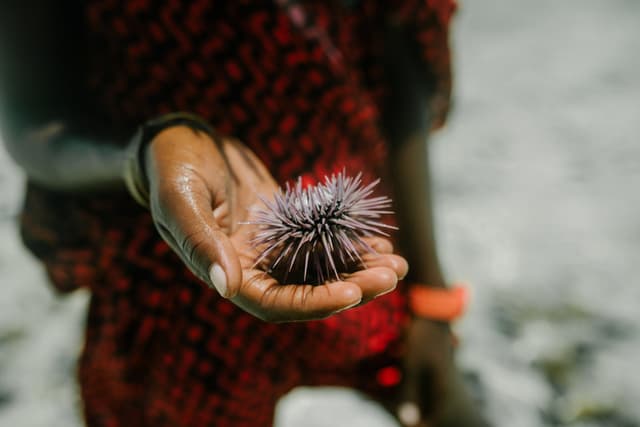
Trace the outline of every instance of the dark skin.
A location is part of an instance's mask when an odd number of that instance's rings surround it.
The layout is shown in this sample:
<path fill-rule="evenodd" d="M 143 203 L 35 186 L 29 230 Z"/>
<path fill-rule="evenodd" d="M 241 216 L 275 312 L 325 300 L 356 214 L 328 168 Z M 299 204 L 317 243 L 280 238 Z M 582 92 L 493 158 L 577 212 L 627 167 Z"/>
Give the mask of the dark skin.
<path fill-rule="evenodd" d="M 220 294 L 257 317 L 270 322 L 297 321 L 323 318 L 368 301 L 393 290 L 399 280 L 407 274 L 408 264 L 404 257 L 393 254 L 393 246 L 388 239 L 375 238 L 369 241 L 380 255 L 365 255 L 367 268 L 348 275 L 341 281 L 318 286 L 299 284 L 283 285 L 252 266 L 257 252 L 246 241 L 247 225 L 237 225 L 250 219 L 247 214 L 260 203 L 257 194 L 270 195 L 277 189 L 276 183 L 261 162 L 245 147 L 228 140 L 222 143 L 229 162 L 241 179 L 237 183 L 227 171 L 221 154 L 209 137 L 185 127 L 173 127 L 160 133 L 148 147 L 146 161 L 150 184 L 150 210 L 159 232 L 189 268 L 209 286 L 216 289 L 210 273 L 212 264 L 220 264 L 225 275 L 226 287 Z M 409 325 L 405 380 L 397 399 L 384 403 L 392 412 L 405 401 L 417 403 L 425 417 L 418 426 L 443 425 L 444 418 L 458 418 L 463 408 L 467 413 L 469 406 L 453 363 L 453 348 L 448 324 L 417 318 Z M 416 212 L 430 207 L 426 198 L 418 198 L 422 203 L 415 203 L 415 189 L 427 190 L 427 185 L 417 185 L 416 176 L 425 177 L 424 161 L 425 142 L 416 139 L 413 144 L 407 144 L 392 160 L 403 165 L 394 176 L 396 180 L 410 180 L 412 191 L 406 197 L 413 200 L 411 214 L 416 220 L 425 218 Z M 26 154 L 50 150 L 49 165 L 74 157 L 82 170 L 86 153 L 99 157 L 100 148 L 94 144 L 97 152 L 92 152 L 90 144 L 70 143 L 67 147 L 61 139 L 60 148 L 53 149 L 38 138 L 24 138 L 21 144 L 6 144 L 16 159 L 38 159 Z M 422 262 L 414 254 L 418 268 L 412 277 L 430 277 L 421 282 L 445 285 L 438 270 L 431 267 L 436 261 Z M 415 241 L 415 254 L 431 251 L 432 230 L 422 220 L 419 227 L 431 237 Z M 79 192 L 101 187 L 103 182 L 78 181 Z M 260 170 L 250 168 L 238 150 L 246 150 Z M 22 168 L 38 167 L 33 160 L 31 164 L 21 161 Z M 66 176 L 63 187 L 72 191 L 68 186 L 72 181 Z M 124 155 L 111 154 L 114 159 L 123 159 Z M 448 406 L 462 406 L 455 410 L 445 410 Z M 40 172 L 31 174 L 32 179 L 38 179 Z M 397 214 L 402 216 L 403 208 L 399 205 Z M 441 404 L 434 404 L 435 397 Z"/>
<path fill-rule="evenodd" d="M 156 136 L 149 146 L 145 158 L 150 185 L 150 211 L 159 232 L 190 269 L 208 285 L 246 311 L 266 321 L 276 322 L 318 319 L 364 303 L 393 290 L 400 279 L 406 276 L 407 282 L 443 286 L 445 282 L 437 259 L 432 221 L 426 137 L 429 129 L 419 121 L 393 125 L 402 132 L 390 132 L 390 160 L 397 213 L 402 232 L 399 240 L 402 257 L 395 254 L 390 240 L 377 238 L 370 241 L 380 256 L 366 255 L 367 267 L 346 277 L 341 281 L 314 287 L 306 284 L 282 285 L 252 267 L 255 251 L 247 245 L 245 229 L 251 225 L 238 225 L 259 202 L 256 194 L 272 195 L 277 185 L 264 165 L 242 144 L 225 139 L 221 153 L 208 137 L 184 127 L 169 128 Z M 70 98 L 54 92 L 64 85 L 59 80 L 75 68 L 74 58 L 68 57 L 53 67 L 48 64 L 20 64 L 20 58 L 47 59 L 47 53 L 59 49 L 51 40 L 59 8 L 43 3 L 32 9 L 42 12 L 8 22 L 0 22 L 0 43 L 10 43 L 22 28 L 43 28 L 42 35 L 32 32 L 26 47 L 9 46 L 18 52 L 33 51 L 20 57 L 0 58 L 0 64 L 18 63 L 16 70 L 0 74 L 12 78 L 0 82 L 10 88 L 8 98 L 18 101 L 4 109 L 18 114 L 4 120 L 4 140 L 11 154 L 32 180 L 56 189 L 70 191 L 124 191 L 122 175 L 126 151 L 114 145 L 99 143 L 103 132 L 79 132 L 64 121 L 69 105 L 59 105 L 57 100 Z M 406 373 L 397 398 L 384 404 L 394 413 L 403 402 L 414 402 L 422 414 L 418 422 L 405 426 L 481 426 L 480 418 L 469 403 L 453 363 L 453 345 L 448 325 L 425 319 L 414 319 L 407 332 Z M 399 74 L 391 77 L 395 81 L 410 81 L 406 75 L 413 67 L 396 58 L 391 60 Z M 408 108 L 419 116 L 427 117 L 427 110 L 409 103 Z M 224 153 L 240 180 L 235 182 L 223 159 Z M 257 168 L 248 167 L 239 150 L 252 158 Z M 0 16 L 17 16 L 0 10 Z M 390 36 L 391 44 L 399 42 Z M 40 89 L 35 95 L 31 88 Z"/>
<path fill-rule="evenodd" d="M 222 145 L 230 166 L 238 179 L 234 180 L 226 167 L 222 154 L 208 136 L 178 125 L 161 132 L 150 145 L 147 151 L 147 167 L 150 184 L 150 210 L 159 232 L 192 271 L 200 278 L 246 311 L 265 321 L 278 322 L 318 319 L 366 302 L 395 288 L 397 281 L 407 273 L 408 265 L 402 257 L 392 254 L 392 246 L 388 240 L 379 238 L 371 239 L 381 256 L 369 256 L 367 267 L 346 276 L 342 280 L 317 286 L 306 284 L 282 284 L 254 267 L 254 261 L 259 254 L 247 238 L 256 226 L 251 224 L 239 224 L 251 220 L 251 213 L 263 205 L 258 195 L 269 197 L 279 188 L 261 161 L 243 145 L 226 140 Z M 213 265 L 220 265 L 222 274 L 216 274 Z M 252 162 L 247 162 L 240 151 L 251 158 Z"/>
<path fill-rule="evenodd" d="M 409 31 L 391 20 L 385 28 L 385 55 L 383 59 L 390 91 L 381 121 L 390 144 L 390 164 L 396 212 L 401 227 L 399 231 L 400 252 L 405 256 L 411 267 L 405 282 L 437 288 L 446 288 L 446 282 L 438 259 L 433 215 L 429 150 L 427 142 L 432 132 L 442 127 L 443 123 L 433 112 L 438 110 L 436 103 L 448 101 L 428 96 L 431 90 L 424 76 L 428 71 L 418 59 L 417 50 Z M 417 317 L 410 323 L 406 334 L 407 352 L 405 358 L 405 373 L 398 398 L 386 403 L 390 410 L 398 415 L 402 424 L 408 427 L 453 426 L 484 426 L 486 423 L 469 397 L 454 362 L 455 341 L 448 323 Z M 411 409 L 408 417 L 406 411 L 407 407 Z"/>

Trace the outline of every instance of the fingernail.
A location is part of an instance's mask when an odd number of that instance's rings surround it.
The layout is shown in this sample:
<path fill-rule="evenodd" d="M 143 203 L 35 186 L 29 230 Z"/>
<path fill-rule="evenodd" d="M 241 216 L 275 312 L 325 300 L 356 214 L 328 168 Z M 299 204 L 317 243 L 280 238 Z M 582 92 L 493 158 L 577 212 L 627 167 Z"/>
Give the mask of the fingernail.
<path fill-rule="evenodd" d="M 213 285 L 221 296 L 226 297 L 227 293 L 227 280 L 226 275 L 224 271 L 221 266 L 217 263 L 213 263 L 210 268 L 209 273 L 210 279 Z"/>
<path fill-rule="evenodd" d="M 359 305 L 362 301 L 361 297 L 360 299 L 347 306 L 344 307 L 334 312 L 333 314 L 337 314 L 347 310 L 355 307 Z"/>
<path fill-rule="evenodd" d="M 396 284 L 392 287 L 376 295 L 375 295 L 374 299 L 377 298 L 381 297 L 390 293 L 394 291 L 397 287 L 397 281 Z"/>

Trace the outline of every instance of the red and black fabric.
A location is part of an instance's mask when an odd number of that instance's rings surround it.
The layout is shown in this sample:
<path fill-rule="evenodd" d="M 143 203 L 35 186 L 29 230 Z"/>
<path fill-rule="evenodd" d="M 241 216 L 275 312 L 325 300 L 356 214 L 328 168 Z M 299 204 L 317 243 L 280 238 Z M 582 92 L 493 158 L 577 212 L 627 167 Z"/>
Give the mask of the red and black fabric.
<path fill-rule="evenodd" d="M 156 233 L 150 215 L 123 193 L 85 196 L 61 195 L 30 184 L 22 220 L 23 240 L 44 262 L 54 285 L 63 292 L 84 286 L 92 291 L 86 338 L 80 365 L 80 379 L 86 420 L 89 427 L 152 426 L 271 426 L 275 401 L 294 386 L 305 384 L 336 384 L 357 387 L 376 396 L 389 391 L 399 380 L 393 367 L 401 356 L 401 333 L 408 316 L 405 292 L 394 292 L 364 306 L 321 321 L 292 324 L 266 324 L 249 315 L 198 282 Z M 334 171 L 363 172 L 368 179 L 386 174 L 387 145 L 379 122 L 385 95 L 384 71 L 379 60 L 383 43 L 375 29 L 392 18 L 411 29 L 419 46 L 435 115 L 444 121 L 450 93 L 450 81 L 447 27 L 454 5 L 452 0 L 366 2 L 155 0 L 93 0 L 85 3 L 88 64 L 86 87 L 97 120 L 120 135 L 153 116 L 173 111 L 191 111 L 207 119 L 217 130 L 243 141 L 258 155 L 281 184 L 298 176 L 313 182 Z"/>

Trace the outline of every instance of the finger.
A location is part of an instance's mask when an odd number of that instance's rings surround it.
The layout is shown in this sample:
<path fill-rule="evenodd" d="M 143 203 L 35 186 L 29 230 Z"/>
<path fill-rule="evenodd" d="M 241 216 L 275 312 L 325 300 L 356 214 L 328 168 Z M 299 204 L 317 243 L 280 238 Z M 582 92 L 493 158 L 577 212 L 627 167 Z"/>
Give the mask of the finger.
<path fill-rule="evenodd" d="M 347 281 L 354 283 L 360 287 L 362 294 L 362 303 L 366 302 L 374 298 L 381 296 L 394 290 L 398 282 L 398 278 L 396 274 L 392 269 L 385 267 L 372 267 L 351 274 L 345 277 Z"/>
<path fill-rule="evenodd" d="M 362 291 L 357 284 L 346 281 L 339 281 L 317 286 L 309 285 L 282 285 L 260 270 L 245 270 L 244 275 L 245 279 L 240 292 L 231 300 L 247 311 L 266 321 L 277 322 L 321 319 L 359 304 L 362 299 Z"/>
<path fill-rule="evenodd" d="M 362 239 L 379 254 L 388 254 L 392 253 L 394 248 L 392 243 L 389 239 L 377 236 L 372 237 L 366 237 Z"/>
<path fill-rule="evenodd" d="M 270 183 L 276 186 L 275 182 L 270 173 L 260 159 L 249 149 L 236 139 L 227 139 L 228 144 L 225 144 L 223 150 L 230 163 L 234 166 L 234 173 L 241 178 L 237 184 L 255 188 L 260 184 Z"/>
<path fill-rule="evenodd" d="M 404 258 L 398 255 L 384 255 L 367 253 L 362 257 L 364 264 L 367 268 L 378 267 L 387 267 L 394 271 L 399 279 L 403 279 L 406 275 L 408 271 L 408 263 Z"/>
<path fill-rule="evenodd" d="M 233 167 L 233 180 L 228 181 L 233 184 L 228 192 L 229 209 L 230 215 L 228 216 L 235 219 L 229 223 L 229 234 L 235 233 L 239 227 L 240 223 L 249 219 L 248 217 L 251 211 L 250 207 L 256 203 L 260 204 L 259 199 L 255 195 L 260 194 L 268 198 L 271 194 L 277 190 L 277 185 L 262 163 L 257 159 L 253 153 L 237 141 L 232 140 L 224 146 L 224 152 L 230 163 Z"/>
<path fill-rule="evenodd" d="M 248 149 L 243 143 L 238 140 L 233 138 L 229 138 L 230 145 L 232 145 L 238 152 L 242 158 L 245 163 L 254 171 L 261 180 L 268 180 L 273 181 L 271 174 L 267 169 L 263 162 L 254 154 L 252 150 Z"/>

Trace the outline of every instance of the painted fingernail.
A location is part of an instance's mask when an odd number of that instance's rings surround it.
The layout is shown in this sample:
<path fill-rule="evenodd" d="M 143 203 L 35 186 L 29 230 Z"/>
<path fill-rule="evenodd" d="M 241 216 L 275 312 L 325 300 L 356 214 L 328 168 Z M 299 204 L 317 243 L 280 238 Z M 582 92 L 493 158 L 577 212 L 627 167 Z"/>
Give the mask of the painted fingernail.
<path fill-rule="evenodd" d="M 221 266 L 217 263 L 213 263 L 210 268 L 209 273 L 210 279 L 213 285 L 222 297 L 226 297 L 227 293 L 227 280 L 226 275 L 224 271 Z"/>
<path fill-rule="evenodd" d="M 418 405 L 412 402 L 404 402 L 399 406 L 397 411 L 397 415 L 401 422 L 409 426 L 416 425 L 420 422 L 421 418 L 421 414 Z"/>

